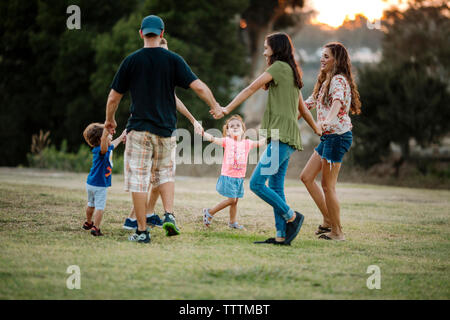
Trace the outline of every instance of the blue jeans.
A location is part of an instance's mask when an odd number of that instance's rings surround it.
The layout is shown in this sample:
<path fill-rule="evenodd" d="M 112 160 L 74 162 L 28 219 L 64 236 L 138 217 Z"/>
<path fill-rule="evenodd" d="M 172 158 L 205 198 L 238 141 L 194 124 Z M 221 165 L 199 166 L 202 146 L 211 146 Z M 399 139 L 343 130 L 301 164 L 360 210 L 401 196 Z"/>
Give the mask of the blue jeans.
<path fill-rule="evenodd" d="M 286 221 L 293 217 L 294 212 L 286 203 L 284 191 L 284 181 L 290 157 L 295 149 L 285 143 L 273 139 L 268 145 L 257 165 L 252 175 L 250 182 L 250 189 L 258 196 L 273 207 L 275 219 L 276 233 L 276 237 L 286 237 Z M 269 180 L 269 187 L 266 186 L 266 180 Z"/>

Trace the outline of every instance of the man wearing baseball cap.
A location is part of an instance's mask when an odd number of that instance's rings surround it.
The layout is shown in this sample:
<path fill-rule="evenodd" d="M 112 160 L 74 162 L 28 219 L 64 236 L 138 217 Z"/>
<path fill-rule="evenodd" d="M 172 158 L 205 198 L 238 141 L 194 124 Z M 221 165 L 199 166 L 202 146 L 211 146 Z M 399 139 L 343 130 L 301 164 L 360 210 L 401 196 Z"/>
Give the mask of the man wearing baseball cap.
<path fill-rule="evenodd" d="M 175 168 L 176 138 L 173 134 L 176 128 L 176 114 L 175 87 L 190 88 L 203 100 L 210 106 L 212 112 L 218 117 L 224 116 L 211 91 L 191 70 L 182 57 L 159 46 L 164 33 L 164 21 L 159 17 L 151 14 L 143 19 L 139 33 L 144 42 L 144 47 L 132 53 L 123 60 L 113 80 L 107 102 L 105 128 L 113 135 L 117 125 L 115 119 L 115 114 L 123 94 L 130 90 L 132 101 L 130 109 L 131 114 L 127 124 L 127 137 L 124 160 L 124 189 L 132 193 L 132 198 L 138 224 L 135 234 L 130 236 L 128 240 L 146 243 L 150 242 L 150 236 L 146 223 L 146 205 L 148 190 L 151 184 L 159 188 L 165 212 L 163 226 L 168 236 L 179 235 L 179 230 L 176 224 L 173 209 Z"/>

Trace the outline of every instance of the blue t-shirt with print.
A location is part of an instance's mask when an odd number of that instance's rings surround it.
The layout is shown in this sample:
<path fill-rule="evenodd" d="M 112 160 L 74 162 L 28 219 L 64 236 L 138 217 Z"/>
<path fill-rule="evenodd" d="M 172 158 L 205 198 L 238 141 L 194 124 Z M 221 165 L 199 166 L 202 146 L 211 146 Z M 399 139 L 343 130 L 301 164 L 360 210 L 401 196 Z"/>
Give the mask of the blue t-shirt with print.
<path fill-rule="evenodd" d="M 92 186 L 105 187 L 111 187 L 112 163 L 111 159 L 112 155 L 112 150 L 114 149 L 114 145 L 110 145 L 106 153 L 102 155 L 100 152 L 101 149 L 100 146 L 94 147 L 92 150 L 93 156 L 93 160 L 91 169 L 89 174 L 87 178 L 87 184 Z"/>

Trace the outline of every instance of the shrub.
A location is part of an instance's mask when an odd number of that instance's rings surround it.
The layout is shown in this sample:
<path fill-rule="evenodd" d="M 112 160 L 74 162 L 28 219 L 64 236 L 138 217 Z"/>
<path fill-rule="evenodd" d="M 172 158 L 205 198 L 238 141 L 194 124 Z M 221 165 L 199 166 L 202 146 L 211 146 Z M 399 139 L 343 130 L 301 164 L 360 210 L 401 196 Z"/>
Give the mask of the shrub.
<path fill-rule="evenodd" d="M 59 150 L 53 145 L 45 147 L 40 153 L 31 153 L 27 154 L 28 163 L 30 167 L 60 170 L 64 171 L 81 172 L 89 173 L 92 163 L 92 154 L 90 148 L 84 144 L 80 146 L 76 153 L 67 152 L 67 142 L 64 140 L 61 145 L 60 150 Z M 123 155 L 116 152 L 117 153 L 113 153 L 113 174 L 115 174 L 123 172 Z"/>

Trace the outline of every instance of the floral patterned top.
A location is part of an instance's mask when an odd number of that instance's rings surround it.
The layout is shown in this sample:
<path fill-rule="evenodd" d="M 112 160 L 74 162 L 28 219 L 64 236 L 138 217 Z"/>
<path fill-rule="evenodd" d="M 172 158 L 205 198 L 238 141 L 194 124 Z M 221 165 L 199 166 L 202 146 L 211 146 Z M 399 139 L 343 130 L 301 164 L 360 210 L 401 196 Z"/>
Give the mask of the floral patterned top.
<path fill-rule="evenodd" d="M 323 134 L 342 134 L 352 129 L 352 123 L 349 114 L 351 102 L 351 89 L 345 76 L 339 74 L 334 76 L 331 80 L 329 91 L 324 103 L 322 103 L 322 98 L 325 93 L 325 86 L 323 83 L 320 89 L 317 100 L 312 95 L 304 102 L 308 109 L 312 109 L 317 106 L 317 119 L 321 122 L 325 121 L 334 101 L 337 100 L 341 101 L 342 106 L 338 113 L 337 117 L 331 121 L 330 125 L 324 128 Z"/>

